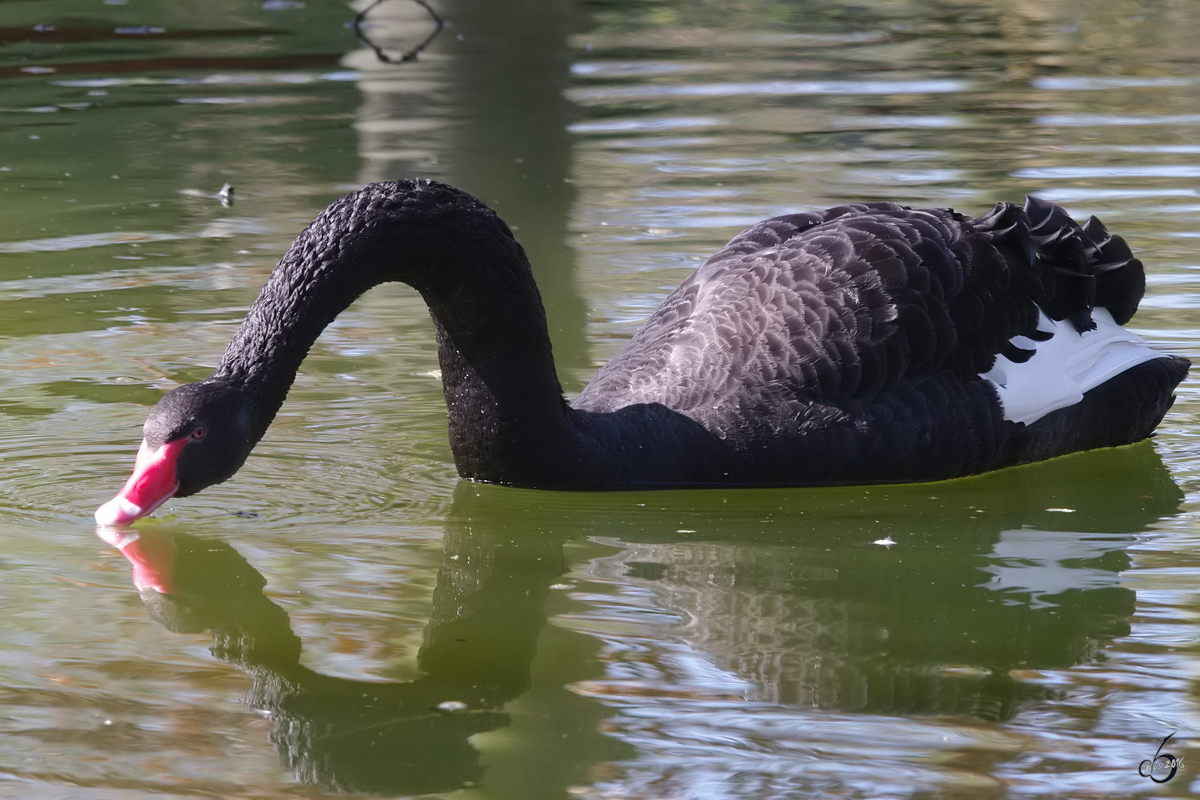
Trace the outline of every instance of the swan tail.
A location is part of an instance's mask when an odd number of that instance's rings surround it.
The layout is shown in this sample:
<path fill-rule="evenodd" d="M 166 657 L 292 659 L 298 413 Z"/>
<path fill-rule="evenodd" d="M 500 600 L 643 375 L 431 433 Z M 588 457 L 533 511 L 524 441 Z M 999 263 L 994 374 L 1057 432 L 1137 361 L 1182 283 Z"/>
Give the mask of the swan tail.
<path fill-rule="evenodd" d="M 1078 403 L 1055 411 L 1020 429 L 1009 442 L 1009 463 L 1016 464 L 1033 462 L 1070 452 L 1128 444 L 1149 437 L 1173 404 L 1175 388 L 1186 375 L 1191 362 L 1178 357 L 1164 356 L 1142 362 L 1086 392 Z"/>
<path fill-rule="evenodd" d="M 1006 419 L 1053 433 L 1027 435 L 1028 446 L 1036 450 L 1043 439 L 1053 440 L 1070 450 L 1134 441 L 1147 435 L 1170 406 L 1171 394 L 1185 373 L 1189 362 L 1160 353 L 1123 326 L 1132 318 L 1145 291 L 1144 267 L 1121 238 L 1112 235 L 1093 217 L 1080 226 L 1060 207 L 1031 196 L 1023 208 L 1003 203 L 971 224 L 1005 259 L 1013 276 L 1010 290 L 1021 292 L 1039 308 L 1036 331 L 1025 330 L 1002 347 L 990 369 L 978 373 L 995 387 Z M 1077 429 L 1073 413 L 1092 422 Z"/>
<path fill-rule="evenodd" d="M 1091 263 L 1096 282 L 1096 304 L 1108 309 L 1118 324 L 1124 325 L 1133 317 L 1144 294 L 1146 282 L 1142 262 L 1133 255 L 1128 246 L 1121 237 L 1109 234 L 1102 223 L 1096 217 L 1089 217 L 1081 229 L 1093 245 Z"/>
<path fill-rule="evenodd" d="M 1055 320 L 1068 319 L 1080 333 L 1096 329 L 1091 310 L 1098 306 L 1107 308 L 1117 324 L 1123 325 L 1133 316 L 1144 293 L 1145 279 L 1143 266 L 1120 237 L 1110 235 L 1102 224 L 1093 217 L 1080 227 L 1061 207 L 1035 197 L 1026 198 L 1024 211 L 1029 220 L 1031 235 L 1037 247 L 1037 268 L 1050 279 L 1052 294 L 1042 308 Z"/>
<path fill-rule="evenodd" d="M 1134 315 L 1145 291 L 1144 267 L 1121 237 L 1110 234 L 1098 219 L 1091 217 L 1082 225 L 1075 222 L 1062 207 L 1035 197 L 1028 197 L 1023 208 L 1010 203 L 999 203 L 988 214 L 970 221 L 976 232 L 998 250 L 1013 269 L 1014 288 L 1032 298 L 1054 321 L 1068 319 L 1079 333 L 1096 329 L 1091 311 L 1097 307 L 1107 308 L 1117 325 L 1125 325 Z"/>

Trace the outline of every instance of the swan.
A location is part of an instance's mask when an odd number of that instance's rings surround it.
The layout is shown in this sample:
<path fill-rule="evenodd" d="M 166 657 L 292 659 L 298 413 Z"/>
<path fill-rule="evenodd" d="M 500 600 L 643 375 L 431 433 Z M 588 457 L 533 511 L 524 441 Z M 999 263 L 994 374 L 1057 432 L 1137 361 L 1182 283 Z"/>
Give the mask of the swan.
<path fill-rule="evenodd" d="M 132 475 L 119 494 L 94 513 L 100 525 L 127 526 L 173 497 L 186 497 L 233 476 L 271 424 L 311 346 L 325 327 L 363 292 L 384 281 L 403 281 L 422 294 L 434 322 L 454 461 L 462 478 L 523 487 L 570 490 L 688 487 L 789 486 L 925 481 L 953 478 L 1147 438 L 1163 417 L 1191 362 L 1156 350 L 1124 328 L 1145 292 L 1142 263 L 1094 217 L 1080 227 L 1058 205 L 1028 197 L 1023 207 L 1003 202 L 976 219 L 948 210 L 918 210 L 883 201 L 769 218 L 742 231 L 685 280 L 571 403 L 566 401 L 556 375 L 543 307 L 526 255 L 505 223 L 480 200 L 430 179 L 373 183 L 334 202 L 303 231 L 278 263 L 208 379 L 171 389 L 149 413 Z"/>

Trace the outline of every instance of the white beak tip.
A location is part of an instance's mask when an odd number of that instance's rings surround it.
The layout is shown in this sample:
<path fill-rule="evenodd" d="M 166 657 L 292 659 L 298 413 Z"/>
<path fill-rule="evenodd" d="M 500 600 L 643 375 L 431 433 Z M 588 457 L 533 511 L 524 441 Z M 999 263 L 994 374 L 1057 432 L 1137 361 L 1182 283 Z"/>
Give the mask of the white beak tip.
<path fill-rule="evenodd" d="M 95 513 L 95 519 L 98 524 L 104 526 L 122 526 L 130 524 L 143 515 L 142 509 L 121 496 L 118 496 L 98 507 Z"/>

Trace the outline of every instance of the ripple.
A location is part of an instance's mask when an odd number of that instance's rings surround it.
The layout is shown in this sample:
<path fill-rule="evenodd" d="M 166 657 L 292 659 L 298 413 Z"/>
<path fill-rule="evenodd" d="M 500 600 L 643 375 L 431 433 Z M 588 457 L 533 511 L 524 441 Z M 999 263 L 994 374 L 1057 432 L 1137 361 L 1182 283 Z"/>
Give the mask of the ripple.
<path fill-rule="evenodd" d="M 580 122 L 569 125 L 568 130 L 573 133 L 622 133 L 653 132 L 717 127 L 729 124 L 728 120 L 716 117 L 657 117 L 651 118 L 607 119 L 602 121 Z"/>
<path fill-rule="evenodd" d="M 1105 166 L 1079 167 L 1037 167 L 1020 169 L 1010 173 L 1015 178 L 1050 179 L 1135 178 L 1193 178 L 1200 177 L 1200 166 L 1181 165 L 1128 166 L 1124 165 L 1109 165 Z"/>
<path fill-rule="evenodd" d="M 288 85 L 314 83 L 323 81 L 338 82 L 355 81 L 361 78 L 361 74 L 353 70 L 316 73 L 217 73 L 195 76 L 161 77 L 142 75 L 123 77 L 112 76 L 99 78 L 71 79 L 50 82 L 55 86 L 97 89 L 142 86 L 198 86 L 227 85 L 244 86 L 267 85 Z"/>
<path fill-rule="evenodd" d="M 1035 124 L 1048 127 L 1077 127 L 1122 126 L 1185 125 L 1200 124 L 1200 114 L 1127 115 L 1109 114 L 1062 114 L 1041 116 L 1034 120 Z"/>
<path fill-rule="evenodd" d="M 176 233 L 157 231 L 119 231 L 44 238 L 13 242 L 0 242 L 0 253 L 16 254 L 27 253 L 62 252 L 105 246 L 172 241 L 191 239 L 221 239 L 247 234 L 261 234 L 269 232 L 262 221 L 254 218 L 218 218 L 191 232 Z M 189 190 L 181 190 L 184 194 Z"/>
<path fill-rule="evenodd" d="M 0 253 L 61 252 L 110 245 L 170 241 L 186 238 L 180 234 L 161 232 L 133 232 L 118 231 L 105 233 L 83 234 L 61 237 L 54 237 L 14 242 L 0 242 Z"/>
<path fill-rule="evenodd" d="M 1062 148 L 1063 152 L 1082 152 L 1131 153 L 1182 154 L 1192 155 L 1200 153 L 1200 144 L 1176 144 L 1153 143 L 1149 144 L 1125 145 L 1069 145 Z"/>
<path fill-rule="evenodd" d="M 1069 91 L 1118 89 L 1125 88 L 1174 88 L 1195 86 L 1200 82 L 1200 78 L 1194 77 L 1131 77 L 1066 76 L 1062 77 L 1043 77 L 1032 79 L 1031 84 L 1034 88 L 1042 90 L 1065 90 Z"/>
<path fill-rule="evenodd" d="M 834 127 L 840 129 L 869 129 L 944 128 L 961 128 L 969 125 L 965 117 L 950 115 L 918 115 L 907 116 L 891 115 L 881 116 L 854 116 L 840 117 L 834 120 Z"/>
<path fill-rule="evenodd" d="M 606 61 L 602 62 L 577 62 L 571 65 L 571 73 L 577 76 L 595 78 L 617 78 L 650 77 L 684 74 L 705 68 L 703 65 L 692 62 L 671 61 L 613 62 Z"/>
<path fill-rule="evenodd" d="M 965 92 L 972 85 L 964 80 L 935 80 L 887 81 L 847 81 L 835 80 L 813 81 L 769 81 L 721 82 L 702 84 L 659 84 L 611 87 L 575 88 L 567 91 L 573 101 L 586 105 L 619 101 L 654 99 L 826 95 L 848 96 L 853 95 L 938 94 Z"/>
<path fill-rule="evenodd" d="M 1032 193 L 1042 199 L 1061 204 L 1102 199 L 1128 199 L 1174 197 L 1193 197 L 1200 196 L 1200 192 L 1194 189 L 1182 188 L 1144 189 L 1124 188 L 1104 189 L 1092 187 L 1074 188 L 1063 187 L 1038 190 Z"/>
<path fill-rule="evenodd" d="M 317 98 L 304 97 L 261 95 L 249 95 L 247 96 L 220 96 L 176 98 L 176 103 L 202 105 L 276 105 L 306 103 L 312 102 Z"/>

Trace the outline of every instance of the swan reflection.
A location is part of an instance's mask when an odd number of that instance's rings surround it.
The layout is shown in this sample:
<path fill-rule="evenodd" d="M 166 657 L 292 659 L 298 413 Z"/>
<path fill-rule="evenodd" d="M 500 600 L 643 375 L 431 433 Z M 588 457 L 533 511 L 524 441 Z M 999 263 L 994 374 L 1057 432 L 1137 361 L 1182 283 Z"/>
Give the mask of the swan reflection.
<path fill-rule="evenodd" d="M 1011 720 L 1024 709 L 1055 696 L 1054 684 L 1038 674 L 1088 662 L 1114 638 L 1127 635 L 1137 596 L 1121 582 L 1130 546 L 1159 519 L 1176 511 L 1182 495 L 1148 443 L 962 481 L 918 486 L 785 491 L 595 494 L 537 493 L 462 483 L 446 521 L 443 556 L 418 665 L 422 677 L 408 683 L 367 682 L 323 675 L 300 664 L 301 644 L 284 610 L 262 594 L 266 580 L 228 543 L 160 527 L 142 532 L 99 530 L 131 563 L 144 604 L 158 622 L 176 632 L 211 632 L 213 654 L 253 678 L 247 702 L 274 722 L 271 738 L 284 764 L 305 781 L 342 791 L 409 793 L 451 791 L 486 779 L 478 734 L 511 724 L 511 703 L 530 689 L 551 593 L 573 584 L 568 613 L 556 599 L 555 629 L 584 633 L 599 645 L 573 657 L 586 664 L 567 679 L 560 664 L 534 671 L 556 696 L 545 724 L 579 732 L 578 759 L 548 779 L 559 794 L 575 784 L 672 773 L 668 794 L 690 792 L 703 771 L 694 753 L 728 749 L 736 760 L 772 741 L 802 784 L 816 779 L 822 769 L 803 753 L 838 753 L 848 740 L 847 726 L 877 727 L 887 715 L 951 715 L 960 720 Z M 573 566 L 563 553 L 588 554 Z"/>
<path fill-rule="evenodd" d="M 510 724 L 503 705 L 527 691 L 538 635 L 546 620 L 542 609 L 550 585 L 564 570 L 560 541 L 498 541 L 468 532 L 447 532 L 444 563 L 435 592 L 435 608 L 417 661 L 423 677 L 404 683 L 351 680 L 321 674 L 301 664 L 302 645 L 285 610 L 264 595 L 265 578 L 226 542 L 163 528 L 151 531 L 99 528 L 99 536 L 119 549 L 133 566 L 134 582 L 151 617 L 170 630 L 182 633 L 210 632 L 213 655 L 245 672 L 254 681 L 244 701 L 273 720 L 272 741 L 283 763 L 302 780 L 343 792 L 422 793 L 450 791 L 477 783 L 483 774 L 479 751 L 468 741 L 471 736 Z M 618 754 L 618 745 L 602 741 L 591 745 L 592 752 Z"/>

